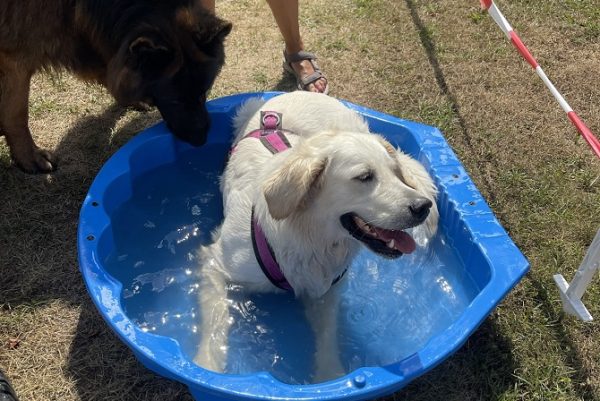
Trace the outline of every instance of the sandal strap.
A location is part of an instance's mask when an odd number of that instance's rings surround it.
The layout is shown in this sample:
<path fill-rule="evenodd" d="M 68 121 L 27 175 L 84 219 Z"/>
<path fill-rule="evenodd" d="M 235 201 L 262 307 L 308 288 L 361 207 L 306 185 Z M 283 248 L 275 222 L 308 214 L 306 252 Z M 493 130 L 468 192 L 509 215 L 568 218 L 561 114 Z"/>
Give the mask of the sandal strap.
<path fill-rule="evenodd" d="M 305 60 L 315 60 L 317 59 L 316 54 L 302 50 L 295 53 L 287 54 L 284 50 L 284 58 L 287 63 L 292 63 L 299 62 Z"/>
<path fill-rule="evenodd" d="M 315 68 L 315 72 L 304 77 L 304 78 L 300 79 L 300 81 L 303 87 L 304 88 L 322 78 L 326 78 L 325 76 L 319 69 Z"/>
<path fill-rule="evenodd" d="M 296 53 L 286 54 L 285 49 L 283 53 L 284 58 L 283 69 L 296 77 L 298 90 L 307 90 L 308 85 L 313 84 L 320 79 L 325 79 L 326 83 L 325 90 L 321 93 L 327 94 L 329 85 L 328 84 L 326 75 L 320 69 L 316 62 L 317 56 L 313 53 L 302 50 Z M 314 72 L 302 78 L 300 78 L 292 66 L 292 63 L 300 62 L 306 60 L 310 62 L 314 70 Z"/>

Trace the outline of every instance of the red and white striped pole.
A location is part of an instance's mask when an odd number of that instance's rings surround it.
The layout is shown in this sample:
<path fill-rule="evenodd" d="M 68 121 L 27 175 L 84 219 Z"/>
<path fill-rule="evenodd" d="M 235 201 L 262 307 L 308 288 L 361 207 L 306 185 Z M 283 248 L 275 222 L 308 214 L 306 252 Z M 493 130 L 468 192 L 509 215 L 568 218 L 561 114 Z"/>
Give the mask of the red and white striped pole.
<path fill-rule="evenodd" d="M 569 119 L 588 143 L 598 158 L 600 158 L 600 142 L 591 131 L 573 110 L 560 93 L 548 78 L 540 66 L 500 11 L 496 6 L 492 0 L 480 0 L 481 5 L 495 21 L 522 56 L 533 68 L 566 113 Z"/>

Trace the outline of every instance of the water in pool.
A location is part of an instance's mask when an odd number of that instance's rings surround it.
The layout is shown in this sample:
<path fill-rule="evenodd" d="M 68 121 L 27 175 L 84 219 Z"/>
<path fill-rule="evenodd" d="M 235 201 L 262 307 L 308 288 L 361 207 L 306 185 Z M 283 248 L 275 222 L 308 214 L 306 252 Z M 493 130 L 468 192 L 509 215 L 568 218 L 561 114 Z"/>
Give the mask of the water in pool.
<path fill-rule="evenodd" d="M 214 144 L 183 153 L 177 162 L 146 173 L 133 182 L 133 197 L 113 213 L 112 220 L 115 248 L 105 262 L 106 270 L 123 284 L 121 302 L 128 316 L 144 330 L 176 339 L 190 360 L 195 356 L 200 336 L 199 330 L 201 318 L 197 305 L 198 279 L 196 275 L 198 264 L 196 253 L 200 245 L 210 243 L 211 232 L 222 221 L 222 199 L 217 185 L 227 145 Z M 444 330 L 455 320 L 476 294 L 476 289 L 441 229 L 435 239 L 425 247 L 418 247 L 414 253 L 392 261 L 380 258 L 366 250 L 355 260 L 337 289 L 342 293 L 337 333 L 343 363 L 348 372 L 362 366 L 384 366 L 401 360 L 417 351 L 434 335 Z M 240 374 L 267 371 L 284 383 L 304 384 L 313 382 L 314 337 L 306 321 L 301 303 L 288 294 L 248 295 L 236 287 L 231 287 L 228 296 L 233 323 L 230 327 L 227 372 Z"/>

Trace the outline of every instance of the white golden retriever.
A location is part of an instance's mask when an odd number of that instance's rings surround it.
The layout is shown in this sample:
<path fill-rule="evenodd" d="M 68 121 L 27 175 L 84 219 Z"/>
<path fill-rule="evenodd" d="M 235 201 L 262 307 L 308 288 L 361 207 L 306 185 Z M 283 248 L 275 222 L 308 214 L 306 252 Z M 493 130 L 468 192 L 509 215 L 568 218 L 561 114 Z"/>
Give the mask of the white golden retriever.
<path fill-rule="evenodd" d="M 420 225 L 430 238 L 437 231 L 438 213 L 435 201 L 437 192 L 432 180 L 422 165 L 390 144 L 381 136 L 371 133 L 363 118 L 333 98 L 320 94 L 298 91 L 278 96 L 266 102 L 259 99 L 251 99 L 241 107 L 234 121 L 236 132 L 234 147 L 221 181 L 224 204 L 224 222 L 214 234 L 214 243 L 201 249 L 201 279 L 199 294 L 202 317 L 201 340 L 195 360 L 199 365 L 221 373 L 225 368 L 227 350 L 226 335 L 230 321 L 227 299 L 227 285 L 241 285 L 245 291 L 266 292 L 290 290 L 306 302 L 306 315 L 316 335 L 315 380 L 322 381 L 344 374 L 338 355 L 336 327 L 337 296 L 329 289 L 343 274 L 362 245 L 383 257 L 396 258 L 415 249 L 415 240 L 403 230 Z M 251 132 L 261 134 L 261 111 L 279 112 L 289 149 L 273 152 L 269 144 L 255 137 L 246 137 Z"/>

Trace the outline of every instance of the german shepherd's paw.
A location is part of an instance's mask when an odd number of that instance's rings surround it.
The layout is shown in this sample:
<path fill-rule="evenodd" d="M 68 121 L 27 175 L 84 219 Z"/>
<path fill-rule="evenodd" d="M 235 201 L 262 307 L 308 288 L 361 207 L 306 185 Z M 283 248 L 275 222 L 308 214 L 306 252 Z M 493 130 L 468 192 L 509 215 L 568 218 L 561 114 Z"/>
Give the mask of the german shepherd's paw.
<path fill-rule="evenodd" d="M 135 111 L 140 112 L 146 113 L 151 111 L 155 108 L 150 104 L 146 102 L 142 101 L 139 101 L 127 106 L 127 108 Z"/>
<path fill-rule="evenodd" d="M 13 160 L 15 165 L 22 170 L 27 173 L 33 174 L 38 173 L 46 173 L 54 171 L 56 168 L 56 164 L 54 156 L 48 151 L 35 146 L 23 154 L 13 154 Z"/>

